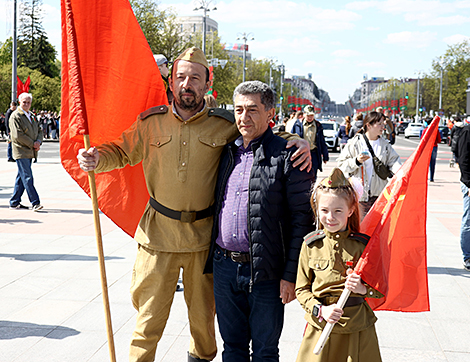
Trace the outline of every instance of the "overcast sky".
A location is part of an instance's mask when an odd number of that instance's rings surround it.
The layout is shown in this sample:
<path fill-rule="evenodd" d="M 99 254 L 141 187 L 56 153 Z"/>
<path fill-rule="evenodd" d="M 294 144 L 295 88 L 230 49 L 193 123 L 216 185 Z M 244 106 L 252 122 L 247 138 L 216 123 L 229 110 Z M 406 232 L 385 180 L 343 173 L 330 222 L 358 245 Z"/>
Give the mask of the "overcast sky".
<path fill-rule="evenodd" d="M 441 0 L 333 1 L 293 0 L 289 1 L 267 0 L 228 0 L 214 2 L 218 10 L 209 12 L 209 16 L 219 23 L 219 34 L 225 43 L 237 43 L 237 35 L 244 32 L 253 34 L 255 40 L 249 42 L 249 49 L 255 58 L 273 58 L 286 66 L 286 76 L 313 74 L 313 79 L 318 86 L 329 92 L 331 99 L 341 103 L 345 102 L 359 85 L 366 73 L 369 77 L 415 77 L 418 71 L 430 72 L 433 61 L 444 53 L 449 45 L 470 37 L 470 0 L 445 1 Z M 44 26 L 52 44 L 60 51 L 60 0 L 43 0 L 45 13 Z M 0 0 L 0 42 L 11 36 L 11 18 L 12 0 Z M 179 16 L 202 15 L 202 11 L 194 11 L 195 0 L 160 0 L 160 6 L 173 8 Z"/>

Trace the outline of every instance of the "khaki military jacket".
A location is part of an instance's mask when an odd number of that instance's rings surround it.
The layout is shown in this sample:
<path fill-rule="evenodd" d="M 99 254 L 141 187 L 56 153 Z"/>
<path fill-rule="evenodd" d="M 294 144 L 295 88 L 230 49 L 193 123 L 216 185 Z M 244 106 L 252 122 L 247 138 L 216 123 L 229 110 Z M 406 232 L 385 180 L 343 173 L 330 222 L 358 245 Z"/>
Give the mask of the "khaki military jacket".
<path fill-rule="evenodd" d="M 349 230 L 332 234 L 325 230 L 319 230 L 309 234 L 305 237 L 300 254 L 296 286 L 296 297 L 306 312 L 305 320 L 317 329 L 323 329 L 326 324 L 324 320 L 320 322 L 313 314 L 313 307 L 317 304 L 329 305 L 335 303 L 345 288 L 347 262 L 352 262 L 354 268 L 364 249 L 368 240 L 368 236 L 361 234 L 353 234 Z M 344 308 L 344 314 L 334 326 L 332 333 L 347 334 L 358 332 L 366 329 L 375 323 L 376 318 L 368 303 L 364 303 Z M 367 286 L 367 295 L 360 295 L 351 293 L 350 297 L 382 298 L 382 294 Z"/>
<path fill-rule="evenodd" d="M 34 115 L 30 112 L 31 119 L 31 123 L 22 109 L 18 107 L 11 115 L 9 119 L 9 123 L 12 146 L 13 158 L 16 159 L 31 159 L 37 157 L 37 151 L 34 150 L 33 146 L 36 141 L 42 143 L 43 138 L 42 131 Z"/>
<path fill-rule="evenodd" d="M 178 211 L 201 211 L 212 205 L 214 201 L 214 192 L 220 156 L 224 145 L 236 139 L 239 135 L 232 116 L 229 112 L 219 109 L 204 109 L 186 121 L 174 112 L 172 106 L 153 107 L 141 114 L 133 125 L 121 135 L 117 141 L 97 146 L 101 158 L 95 172 L 104 172 L 129 165 L 133 166 L 142 163 L 149 195 L 166 207 Z M 186 223 L 166 217 L 147 205 L 135 235 L 136 242 L 154 250 L 168 252 L 189 252 L 209 249 L 213 216 L 190 223 Z"/>

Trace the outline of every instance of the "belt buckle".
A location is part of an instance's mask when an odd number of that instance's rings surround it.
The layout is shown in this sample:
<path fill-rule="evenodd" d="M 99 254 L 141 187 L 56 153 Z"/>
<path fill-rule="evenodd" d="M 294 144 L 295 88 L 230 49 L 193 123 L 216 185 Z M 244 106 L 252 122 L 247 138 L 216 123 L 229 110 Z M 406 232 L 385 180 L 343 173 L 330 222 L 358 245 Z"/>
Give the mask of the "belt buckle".
<path fill-rule="evenodd" d="M 239 263 L 241 261 L 239 261 L 240 259 L 239 258 L 241 257 L 241 253 L 239 252 L 231 252 L 230 256 L 233 262 Z"/>
<path fill-rule="evenodd" d="M 193 223 L 195 220 L 196 222 L 196 212 L 190 212 L 182 211 L 181 214 L 180 221 L 186 223 Z"/>

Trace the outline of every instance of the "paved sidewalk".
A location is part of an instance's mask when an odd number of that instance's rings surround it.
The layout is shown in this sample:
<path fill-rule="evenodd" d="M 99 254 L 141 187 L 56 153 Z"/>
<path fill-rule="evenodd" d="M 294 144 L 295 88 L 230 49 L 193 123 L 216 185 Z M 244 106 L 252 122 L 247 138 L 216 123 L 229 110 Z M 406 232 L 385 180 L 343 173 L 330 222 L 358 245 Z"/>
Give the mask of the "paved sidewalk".
<path fill-rule="evenodd" d="M 0 159 L 0 362 L 100 362 L 109 361 L 95 239 L 90 201 L 63 169 L 58 159 L 40 160 L 32 166 L 35 182 L 44 210 L 38 213 L 27 210 L 9 210 L 8 203 L 16 173 L 16 164 Z M 409 361 L 420 362 L 443 361 L 470 361 L 470 272 L 463 271 L 459 241 L 459 227 L 462 209 L 458 169 L 438 164 L 435 183 L 430 184 L 428 199 L 428 258 L 431 311 L 417 314 L 378 312 L 377 330 L 384 361 Z M 130 301 L 129 292 L 132 268 L 136 252 L 135 242 L 103 216 L 102 225 L 117 361 L 127 361 L 129 340 L 135 323 L 135 312 Z M 187 315 L 182 292 L 177 292 L 167 326 L 157 351 L 157 361 L 185 361 L 189 340 Z M 281 362 L 295 361 L 305 323 L 301 306 L 295 301 L 287 306 L 285 325 L 280 344 Z M 330 162 L 322 174 L 327 174 L 336 163 Z M 26 194 L 23 203 L 29 206 Z M 221 361 L 220 352 L 214 361 Z"/>

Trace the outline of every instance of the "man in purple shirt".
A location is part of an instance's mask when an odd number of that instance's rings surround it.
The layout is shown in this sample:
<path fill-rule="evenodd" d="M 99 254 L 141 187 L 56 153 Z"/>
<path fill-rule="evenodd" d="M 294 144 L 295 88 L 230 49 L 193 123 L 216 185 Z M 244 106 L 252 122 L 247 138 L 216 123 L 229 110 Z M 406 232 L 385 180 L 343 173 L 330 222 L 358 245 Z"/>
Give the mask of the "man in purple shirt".
<path fill-rule="evenodd" d="M 224 342 L 223 362 L 250 362 L 250 340 L 252 344 L 252 361 L 279 361 L 278 344 L 283 325 L 284 305 L 296 298 L 294 290 L 299 252 L 304 235 L 313 230 L 313 219 L 309 201 L 309 192 L 312 181 L 312 171 L 303 171 L 293 167 L 290 157 L 295 150 L 285 148 L 287 141 L 273 134 L 269 122 L 275 114 L 275 94 L 270 87 L 259 81 L 241 83 L 234 91 L 235 122 L 241 135 L 236 141 L 226 146 L 222 155 L 216 189 L 215 213 L 211 249 L 206 271 L 214 271 L 214 292 L 220 332 Z"/>

